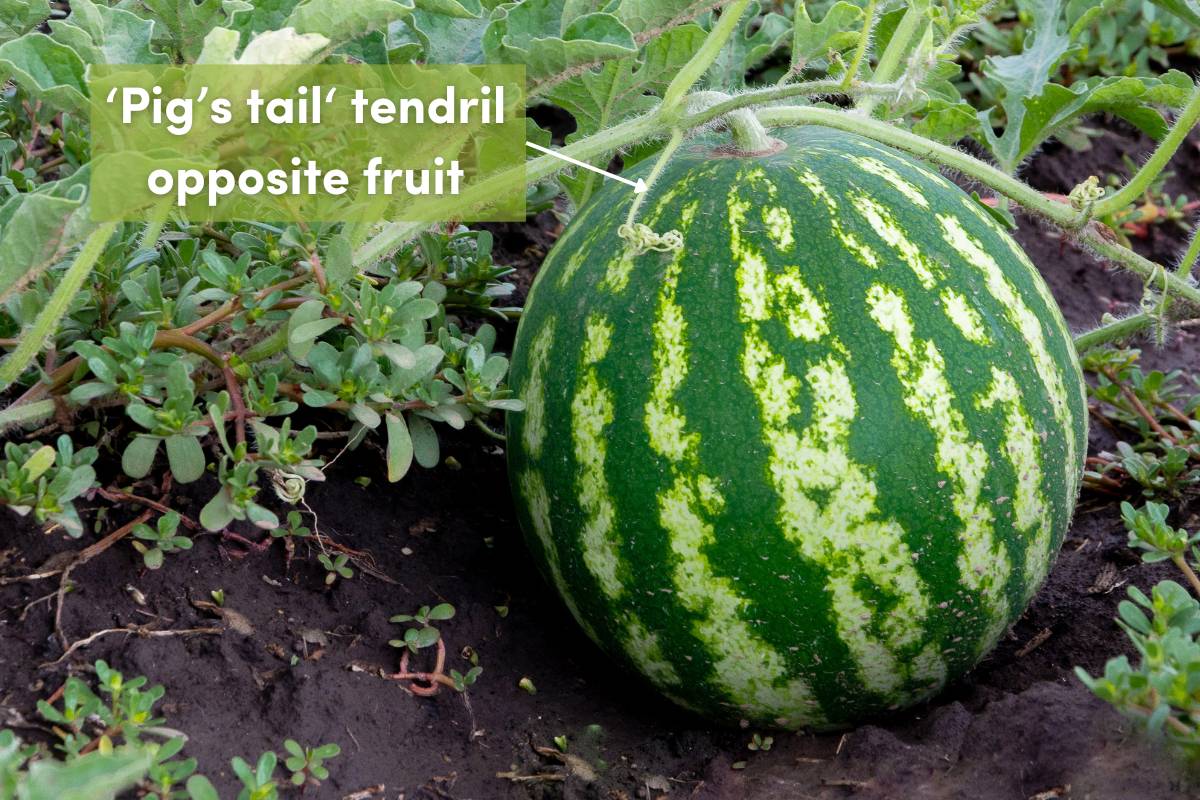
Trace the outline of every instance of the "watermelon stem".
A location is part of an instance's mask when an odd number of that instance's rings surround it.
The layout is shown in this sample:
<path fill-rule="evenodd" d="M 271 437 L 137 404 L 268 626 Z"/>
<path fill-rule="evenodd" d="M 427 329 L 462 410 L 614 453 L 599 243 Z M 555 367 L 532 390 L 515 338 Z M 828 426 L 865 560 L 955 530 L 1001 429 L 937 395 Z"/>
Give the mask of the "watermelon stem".
<path fill-rule="evenodd" d="M 740 154 L 749 155 L 762 155 L 777 152 L 785 147 L 781 141 L 770 136 L 753 111 L 744 107 L 733 112 L 728 117 L 728 124 L 734 140 Z"/>

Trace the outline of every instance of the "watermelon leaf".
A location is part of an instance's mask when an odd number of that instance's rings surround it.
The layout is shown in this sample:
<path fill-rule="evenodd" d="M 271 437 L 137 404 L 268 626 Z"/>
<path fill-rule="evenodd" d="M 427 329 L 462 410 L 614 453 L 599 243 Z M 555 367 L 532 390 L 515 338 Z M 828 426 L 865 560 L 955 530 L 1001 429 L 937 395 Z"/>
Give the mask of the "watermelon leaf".
<path fill-rule="evenodd" d="M 745 77 L 747 72 L 761 64 L 764 59 L 789 39 L 792 31 L 792 24 L 785 16 L 772 12 L 760 17 L 760 5 L 756 2 L 750 4 L 744 16 L 744 22 L 734 32 L 706 74 L 705 81 L 708 88 L 724 91 L 736 91 L 746 88 Z"/>
<path fill-rule="evenodd" d="M 482 46 L 484 57 L 493 63 L 525 63 L 531 92 L 535 93 L 538 85 L 571 69 L 636 54 L 638 48 L 631 31 L 614 14 L 597 12 L 573 16 L 560 0 L 527 0 L 517 5 L 499 8 L 483 35 Z"/>
<path fill-rule="evenodd" d="M 86 115 L 88 106 L 84 63 L 76 51 L 42 33 L 33 32 L 0 45 L 0 80 L 11 79 L 32 95 L 59 109 Z"/>
<path fill-rule="evenodd" d="M 820 22 L 814 23 L 810 17 L 806 3 L 797 3 L 793 24 L 792 46 L 790 59 L 790 71 L 793 75 L 808 67 L 822 67 L 828 65 L 830 55 L 851 49 L 856 45 L 861 34 L 863 9 L 845 0 L 839 0 L 826 11 Z"/>
<path fill-rule="evenodd" d="M 50 16 L 51 11 L 48 0 L 0 0 L 0 43 L 14 39 L 34 29 Z"/>

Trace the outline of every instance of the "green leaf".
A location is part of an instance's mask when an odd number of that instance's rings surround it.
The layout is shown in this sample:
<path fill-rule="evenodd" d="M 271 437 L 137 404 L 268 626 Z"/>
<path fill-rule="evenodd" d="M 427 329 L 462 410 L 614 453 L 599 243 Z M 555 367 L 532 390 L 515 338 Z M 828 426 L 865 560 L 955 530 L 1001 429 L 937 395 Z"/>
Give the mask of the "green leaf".
<path fill-rule="evenodd" d="M 140 0 L 140 4 L 160 23 L 168 35 L 162 37 L 186 62 L 194 62 L 201 51 L 205 38 L 211 30 L 230 22 L 230 15 L 238 4 L 220 0 Z"/>
<path fill-rule="evenodd" d="M 448 603 L 442 603 L 433 607 L 428 614 L 428 618 L 432 620 L 448 620 L 454 617 L 455 613 L 454 607 Z"/>
<path fill-rule="evenodd" d="M 307 365 L 307 359 L 316 339 L 321 333 L 315 333 L 310 337 L 297 335 L 297 331 L 304 326 L 321 321 L 325 306 L 325 302 L 314 299 L 306 301 L 293 311 L 287 322 L 288 344 L 288 352 L 292 359 L 301 365 Z"/>
<path fill-rule="evenodd" d="M 760 4 L 751 3 L 742 23 L 734 32 L 706 74 L 706 84 L 708 88 L 725 91 L 737 91 L 745 88 L 745 75 L 786 42 L 791 31 L 791 24 L 787 18 L 773 12 L 760 17 Z"/>
<path fill-rule="evenodd" d="M 169 436 L 165 441 L 166 451 L 171 472 L 175 479 L 180 483 L 188 483 L 193 482 L 203 476 L 206 462 L 205 456 L 200 442 L 194 436 L 182 435 Z"/>
<path fill-rule="evenodd" d="M 286 65 L 302 64 L 311 60 L 328 46 L 331 40 L 325 36 L 318 33 L 309 33 L 299 32 L 289 27 L 281 30 L 264 32 L 254 37 L 247 45 L 236 61 L 240 64 L 263 64 Z"/>
<path fill-rule="evenodd" d="M 343 320 L 337 318 L 323 318 L 295 326 L 289 332 L 289 346 L 295 345 L 312 344 L 320 335 L 341 325 Z"/>
<path fill-rule="evenodd" d="M 26 474 L 29 481 L 36 481 L 55 464 L 56 458 L 55 448 L 46 444 L 31 454 L 22 465 L 22 469 Z"/>
<path fill-rule="evenodd" d="M 57 197 L 44 193 L 36 193 L 21 196 L 10 219 L 1 232 L 4 244 L 0 249 L 0 302 L 26 286 L 59 258 L 63 252 L 78 241 L 80 232 L 78 224 L 73 224 L 73 217 L 82 204 L 79 199 Z"/>
<path fill-rule="evenodd" d="M 236 62 L 236 55 L 240 41 L 240 37 L 237 31 L 221 27 L 217 27 L 208 32 L 204 39 L 202 48 L 196 59 L 196 64 L 227 64 Z"/>
<path fill-rule="evenodd" d="M 137 434 L 128 444 L 122 456 L 122 468 L 126 475 L 136 479 L 145 477 L 151 470 L 161 439 Z"/>
<path fill-rule="evenodd" d="M 641 54 L 608 62 L 596 71 L 583 73 L 559 84 L 548 91 L 546 97 L 572 114 L 577 124 L 577 130 L 571 138 L 578 138 L 612 126 L 628 117 L 645 111 L 655 104 L 655 98 L 646 95 L 661 93 L 678 71 L 690 58 L 706 36 L 706 32 L 698 26 L 686 25 L 672 30 L 649 43 Z"/>
<path fill-rule="evenodd" d="M 490 17 L 486 15 L 471 19 L 454 17 L 426 12 L 418 8 L 407 22 L 408 26 L 407 34 L 419 38 L 423 43 L 420 47 L 427 63 L 450 63 L 479 64 L 484 62 L 482 43 L 484 33 L 490 23 Z M 393 35 L 399 32 L 393 29 Z"/>
<path fill-rule="evenodd" d="M 1005 94 L 1002 104 L 1007 120 L 1003 135 L 997 137 L 991 125 L 991 110 L 979 111 L 985 139 L 1003 168 L 1009 172 L 1014 171 L 1021 159 L 1021 134 L 1028 100 L 1040 96 L 1054 71 L 1071 49 L 1071 39 L 1058 29 L 1063 9 L 1063 0 L 1034 0 L 1029 11 L 1031 18 L 1031 31 L 1027 36 L 1021 53 L 1008 56 L 991 56 L 984 62 L 983 71 L 987 78 L 1003 87 Z"/>
<path fill-rule="evenodd" d="M 304 0 L 289 15 L 285 24 L 301 34 L 319 34 L 327 38 L 331 44 L 336 45 L 355 39 L 375 30 L 386 30 L 389 24 L 409 16 L 413 10 L 413 2 L 398 2 L 394 0 Z"/>
<path fill-rule="evenodd" d="M 325 259 L 324 268 L 328 284 L 334 287 L 343 286 L 353 278 L 357 271 L 352 262 L 352 249 L 349 239 L 343 234 L 337 234 L 331 238 L 325 250 Z"/>
<path fill-rule="evenodd" d="M 37 314 L 33 324 L 24 330 L 16 346 L 0 364 L 0 391 L 7 389 L 32 363 L 48 338 L 54 335 L 63 316 L 67 313 L 95 266 L 107 242 L 116 229 L 116 223 L 102 223 L 94 228 L 68 268 L 61 276 L 49 299 Z"/>
<path fill-rule="evenodd" d="M 688 23 L 708 13 L 712 7 L 712 3 L 707 0 L 620 0 L 615 9 L 611 9 L 618 19 L 636 35 L 641 34 L 648 38 L 662 34 L 673 27 Z"/>
<path fill-rule="evenodd" d="M 50 15 L 51 11 L 48 0 L 0 0 L 0 43 L 14 39 L 35 28 Z"/>
<path fill-rule="evenodd" d="M 222 487 L 209 501 L 202 509 L 199 520 L 206 530 L 213 531 L 221 531 L 234 521 L 235 516 L 230 500 L 228 489 Z"/>
<path fill-rule="evenodd" d="M 606 60 L 634 55 L 638 51 L 632 33 L 616 16 L 606 13 L 590 13 L 572 17 L 573 12 L 560 0 L 526 0 L 520 4 L 500 7 L 484 33 L 482 42 L 484 55 L 490 63 L 525 63 L 530 87 L 582 65 L 598 64 Z"/>
<path fill-rule="evenodd" d="M 385 418 L 388 437 L 386 458 L 388 481 L 394 483 L 402 479 L 410 468 L 413 458 L 413 443 L 403 416 L 389 413 Z"/>
<path fill-rule="evenodd" d="M 34 32 L 0 45 L 0 80 L 11 79 L 33 96 L 54 108 L 87 116 L 88 105 L 84 63 L 73 49 L 57 42 L 44 34 Z"/>
<path fill-rule="evenodd" d="M 418 649 L 429 647 L 437 643 L 440 637 L 440 633 L 434 628 L 428 627 L 422 628 L 413 628 L 406 632 L 405 639 Z"/>
<path fill-rule="evenodd" d="M 1200 27 L 1200 3 L 1195 0 L 1150 0 L 1156 5 L 1195 26 Z"/>
<path fill-rule="evenodd" d="M 431 13 L 456 18 L 477 18 L 481 16 L 482 10 L 480 0 L 415 0 L 416 7 Z"/>
<path fill-rule="evenodd" d="M 953 143 L 979 130 L 980 122 L 975 110 L 968 102 L 950 102 L 940 99 L 931 99 L 921 110 L 921 116 L 913 125 L 913 132 L 931 139 L 947 143 Z"/>
<path fill-rule="evenodd" d="M 144 19 L 126 10 L 97 4 L 89 0 L 71 0 L 71 15 L 64 21 L 51 21 L 52 38 L 67 44 L 78 40 L 79 33 L 85 36 L 89 44 L 96 52 L 101 63 L 114 64 L 154 64 L 169 62 L 166 54 L 154 52 L 151 47 L 154 25 L 152 20 Z"/>
<path fill-rule="evenodd" d="M 186 782 L 186 788 L 190 800 L 219 800 L 219 796 L 215 788 L 207 778 L 201 775 L 191 775 Z"/>
<path fill-rule="evenodd" d="M 65 762 L 50 758 L 37 759 L 29 765 L 27 778 L 20 794 L 21 800 L 111 800 L 119 793 L 134 786 L 146 773 L 153 761 L 152 753 L 148 749 L 122 748 L 111 753 L 93 752 Z"/>
<path fill-rule="evenodd" d="M 1019 135 L 1015 135 L 1011 125 L 1000 139 L 1002 146 L 1011 148 L 1015 144 L 1015 150 L 1005 150 L 1014 163 L 1019 163 L 1047 139 L 1076 119 L 1089 114 L 1105 112 L 1121 117 L 1155 139 L 1161 139 L 1170 127 L 1156 106 L 1176 107 L 1183 104 L 1191 92 L 1192 82 L 1184 73 L 1173 71 L 1160 78 L 1142 78 L 1119 76 L 1078 81 L 1070 87 L 1053 84 L 1045 85 L 1038 96 L 1024 99 Z M 985 127 L 985 136 L 991 130 Z"/>
<path fill-rule="evenodd" d="M 352 405 L 348 412 L 350 417 L 364 426 L 373 430 L 379 426 L 382 420 L 378 412 L 364 403 L 359 402 Z"/>
<path fill-rule="evenodd" d="M 415 461 L 424 468 L 432 468 L 438 464 L 440 457 L 440 451 L 437 434 L 432 425 L 427 419 L 413 414 L 409 418 L 409 429 L 412 441 Z"/>
<path fill-rule="evenodd" d="M 806 66 L 821 66 L 827 64 L 831 53 L 847 51 L 857 45 L 862 29 L 862 8 L 843 0 L 839 0 L 827 10 L 819 23 L 814 23 L 808 15 L 808 3 L 797 3 L 793 25 L 791 63 L 793 72 L 798 72 Z"/>

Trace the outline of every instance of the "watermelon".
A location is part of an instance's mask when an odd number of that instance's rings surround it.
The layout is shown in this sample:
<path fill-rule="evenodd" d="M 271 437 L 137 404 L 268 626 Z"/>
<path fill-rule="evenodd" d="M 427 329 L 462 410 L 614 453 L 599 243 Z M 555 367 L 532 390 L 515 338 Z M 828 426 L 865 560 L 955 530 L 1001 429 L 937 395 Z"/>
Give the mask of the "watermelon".
<path fill-rule="evenodd" d="M 1080 485 L 1087 420 L 1084 383 L 1068 329 L 1040 275 L 1013 239 L 976 200 L 915 159 L 858 136 L 811 125 L 775 134 L 786 147 L 772 154 L 740 154 L 715 139 L 692 140 L 671 160 L 646 197 L 638 217 L 655 232 L 679 231 L 682 248 L 639 252 L 619 235 L 634 194 L 611 181 L 580 211 L 546 259 L 535 281 L 518 332 L 510 378 L 527 409 L 508 418 L 508 464 L 518 515 L 536 561 L 589 637 L 680 705 L 712 719 L 794 728 L 830 729 L 921 701 L 974 666 L 1022 612 L 1045 577 L 1067 529 Z"/>

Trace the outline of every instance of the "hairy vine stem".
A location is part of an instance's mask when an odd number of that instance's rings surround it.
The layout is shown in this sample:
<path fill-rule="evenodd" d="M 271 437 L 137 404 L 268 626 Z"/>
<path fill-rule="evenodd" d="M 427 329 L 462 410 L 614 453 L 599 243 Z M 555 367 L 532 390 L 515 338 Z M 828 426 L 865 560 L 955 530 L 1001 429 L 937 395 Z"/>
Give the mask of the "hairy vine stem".
<path fill-rule="evenodd" d="M 910 4 L 891 37 L 879 60 L 872 76 L 873 82 L 887 82 L 893 80 L 902 61 L 903 56 L 917 32 L 924 27 L 920 25 L 927 17 L 929 4 L 929 0 L 920 0 Z M 863 114 L 868 116 L 872 114 L 879 100 L 876 95 L 861 95 L 855 107 Z"/>
<path fill-rule="evenodd" d="M 848 87 L 855 80 L 865 56 L 876 21 L 876 14 L 877 0 L 868 0 L 864 12 L 864 22 L 854 54 L 842 80 L 842 87 Z"/>
<path fill-rule="evenodd" d="M 117 227 L 117 223 L 105 223 L 94 229 L 86 240 L 47 303 L 35 320 L 32 326 L 24 332 L 16 348 L 0 365 L 0 391 L 5 390 L 21 376 L 42 349 L 47 338 L 55 332 L 62 317 L 66 314 L 83 284 L 91 273 L 105 246 Z"/>
<path fill-rule="evenodd" d="M 876 119 L 831 108 L 808 106 L 768 106 L 757 111 L 758 120 L 769 127 L 816 124 L 856 133 L 949 168 L 981 182 L 1006 198 L 1074 235 L 1097 254 L 1151 281 L 1162 267 L 1107 239 L 1090 223 L 1091 216 L 1101 216 L 1124 207 L 1129 197 L 1136 197 L 1168 161 L 1200 116 L 1199 86 L 1146 166 L 1115 194 L 1082 210 L 1047 197 L 1022 181 L 966 153 Z M 862 83 L 844 86 L 838 81 L 823 80 L 769 87 L 732 96 L 681 116 L 675 110 L 664 116 L 665 102 L 655 110 L 563 147 L 560 152 L 580 160 L 595 160 L 640 141 L 660 136 L 664 129 L 695 130 L 738 110 L 761 106 L 789 97 L 838 93 L 856 96 L 886 96 L 897 88 L 894 84 Z M 419 234 L 426 227 L 423 223 L 398 222 L 385 225 L 354 253 L 354 263 L 361 268 L 376 262 Z M 1161 278 L 1167 293 L 1200 307 L 1200 291 L 1190 282 L 1189 272 L 1200 252 L 1200 243 L 1194 239 L 1177 270 Z M 1137 314 L 1078 337 L 1082 349 L 1135 334 L 1153 323 L 1153 315 Z M 523 167 L 526 184 L 540 182 L 562 169 L 562 161 L 549 155 L 529 160 Z M 514 180 L 508 171 L 480 184 L 456 199 L 455 207 L 482 202 L 497 188 Z M 722 19 L 728 19 L 736 7 L 729 8 Z M 672 85 L 683 85 L 681 76 Z"/>
<path fill-rule="evenodd" d="M 659 113 L 661 119 L 668 120 L 678 115 L 687 94 L 700 79 L 716 59 L 726 43 L 734 33 L 751 0 L 733 0 L 723 11 L 717 22 L 705 39 L 701 46 L 677 74 L 665 90 Z"/>
<path fill-rule="evenodd" d="M 1181 111 L 1175 121 L 1151 156 L 1123 187 L 1113 194 L 1097 202 L 1092 210 L 1095 216 L 1102 217 L 1120 210 L 1140 197 L 1162 171 L 1184 140 L 1189 131 L 1200 121 L 1200 85 L 1193 88 L 1190 98 Z"/>

